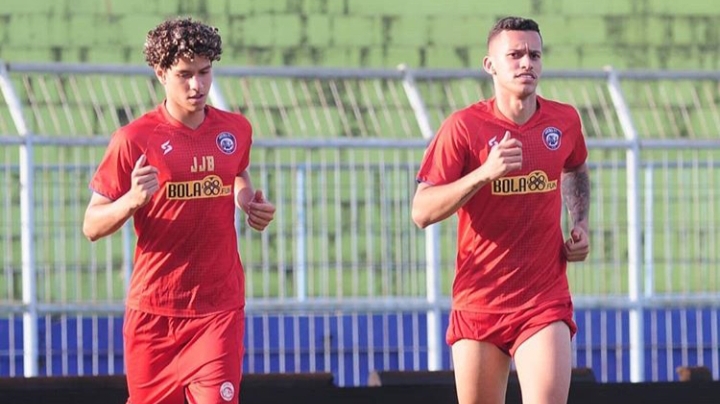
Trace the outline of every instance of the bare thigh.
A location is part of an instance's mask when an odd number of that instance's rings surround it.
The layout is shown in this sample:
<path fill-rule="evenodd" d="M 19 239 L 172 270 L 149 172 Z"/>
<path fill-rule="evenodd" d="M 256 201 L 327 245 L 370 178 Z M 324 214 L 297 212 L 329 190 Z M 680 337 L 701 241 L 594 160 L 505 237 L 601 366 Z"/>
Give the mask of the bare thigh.
<path fill-rule="evenodd" d="M 523 404 L 567 404 L 572 369 L 571 356 L 571 334 L 567 324 L 561 320 L 550 324 L 527 339 L 516 350 L 514 358 L 520 384 Z"/>
<path fill-rule="evenodd" d="M 486 342 L 465 339 L 455 342 L 452 346 L 453 363 L 459 404 L 504 404 L 510 366 L 510 357 L 493 344 Z"/>

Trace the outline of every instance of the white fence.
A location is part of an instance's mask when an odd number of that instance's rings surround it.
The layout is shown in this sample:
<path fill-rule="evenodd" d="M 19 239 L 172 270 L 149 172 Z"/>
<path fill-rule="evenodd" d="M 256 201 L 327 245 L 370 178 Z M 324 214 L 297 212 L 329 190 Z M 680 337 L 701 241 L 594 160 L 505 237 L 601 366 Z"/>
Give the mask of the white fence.
<path fill-rule="evenodd" d="M 410 211 L 415 175 L 426 144 L 445 115 L 491 94 L 491 83 L 483 73 L 466 70 L 382 70 L 299 68 L 217 68 L 210 102 L 219 107 L 244 112 L 256 129 L 251 169 L 254 180 L 278 207 L 275 223 L 263 234 L 250 231 L 238 220 L 239 246 L 247 271 L 248 323 L 245 367 L 248 372 L 334 371 L 339 385 L 363 385 L 368 370 L 407 369 L 442 369 L 452 367 L 443 335 L 454 263 L 454 218 L 421 232 L 411 224 Z M 575 365 L 592 367 L 602 381 L 673 380 L 676 365 L 708 365 L 717 379 L 720 369 L 720 256 L 720 73 L 613 71 L 546 71 L 539 93 L 575 105 L 582 116 L 590 152 L 592 190 L 591 223 L 592 252 L 588 261 L 568 268 L 581 332 L 575 340 Z M 118 337 L 134 242 L 129 225 L 117 235 L 90 245 L 81 235 L 82 214 L 90 194 L 86 187 L 112 131 L 162 101 L 163 92 L 146 67 L 0 63 L 0 187 L 0 248 L 0 375 L 108 374 L 122 372 L 122 342 Z"/>

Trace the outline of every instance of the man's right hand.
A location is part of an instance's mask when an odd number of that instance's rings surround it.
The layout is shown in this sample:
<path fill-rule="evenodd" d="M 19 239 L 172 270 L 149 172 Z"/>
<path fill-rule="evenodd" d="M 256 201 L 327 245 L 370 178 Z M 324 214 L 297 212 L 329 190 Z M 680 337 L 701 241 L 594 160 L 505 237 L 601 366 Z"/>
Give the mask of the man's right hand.
<path fill-rule="evenodd" d="M 486 172 L 489 181 L 493 181 L 504 176 L 508 173 L 522 168 L 522 143 L 517 139 L 511 137 L 510 131 L 506 131 L 503 138 L 497 145 L 493 146 L 486 160 L 480 167 Z"/>
<path fill-rule="evenodd" d="M 138 209 L 147 204 L 155 193 L 159 188 L 158 172 L 157 168 L 147 164 L 147 157 L 143 154 L 138 158 L 131 174 L 131 184 L 130 197 L 133 209 Z"/>

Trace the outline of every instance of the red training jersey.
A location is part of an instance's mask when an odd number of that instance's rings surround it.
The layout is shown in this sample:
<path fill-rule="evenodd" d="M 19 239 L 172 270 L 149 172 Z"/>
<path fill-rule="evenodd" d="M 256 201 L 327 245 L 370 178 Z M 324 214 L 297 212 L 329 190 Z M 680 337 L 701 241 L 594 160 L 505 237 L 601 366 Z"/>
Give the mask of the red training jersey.
<path fill-rule="evenodd" d="M 248 120 L 243 115 L 223 111 L 207 106 L 204 122 L 194 131 L 171 117 L 162 105 L 116 131 L 90 184 L 91 190 L 115 201 L 131 189 L 131 173 L 138 158 L 145 153 L 148 164 L 157 168 L 160 187 L 148 204 L 136 211 L 133 217 L 137 240 L 134 265 L 127 302 L 128 307 L 145 312 L 162 315 L 191 317 L 244 307 L 245 301 L 244 274 L 238 251 L 235 224 L 234 179 L 248 167 L 252 129 Z"/>
<path fill-rule="evenodd" d="M 563 247 L 564 238 L 560 222 L 562 203 L 560 178 L 563 170 L 577 168 L 586 161 L 587 153 L 579 115 L 572 106 L 538 97 L 538 109 L 528 122 L 520 126 L 506 118 L 497 110 L 494 98 L 477 103 L 454 113 L 447 118 L 429 145 L 418 173 L 418 181 L 434 185 L 451 183 L 481 166 L 486 159 L 492 147 L 502 139 L 506 131 L 522 142 L 523 161 L 522 168 L 484 186 L 458 211 L 456 272 L 453 284 L 453 309 L 493 313 L 509 312 L 550 300 L 570 298 Z"/>

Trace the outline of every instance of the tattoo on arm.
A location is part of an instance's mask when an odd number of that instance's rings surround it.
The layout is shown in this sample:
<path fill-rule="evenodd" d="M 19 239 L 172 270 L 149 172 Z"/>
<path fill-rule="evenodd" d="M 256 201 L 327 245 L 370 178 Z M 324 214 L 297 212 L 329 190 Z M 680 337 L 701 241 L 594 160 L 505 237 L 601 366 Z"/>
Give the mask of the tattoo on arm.
<path fill-rule="evenodd" d="M 590 196 L 590 191 L 589 176 L 587 170 L 577 170 L 563 173 L 562 186 L 562 193 L 573 224 L 588 220 Z"/>

